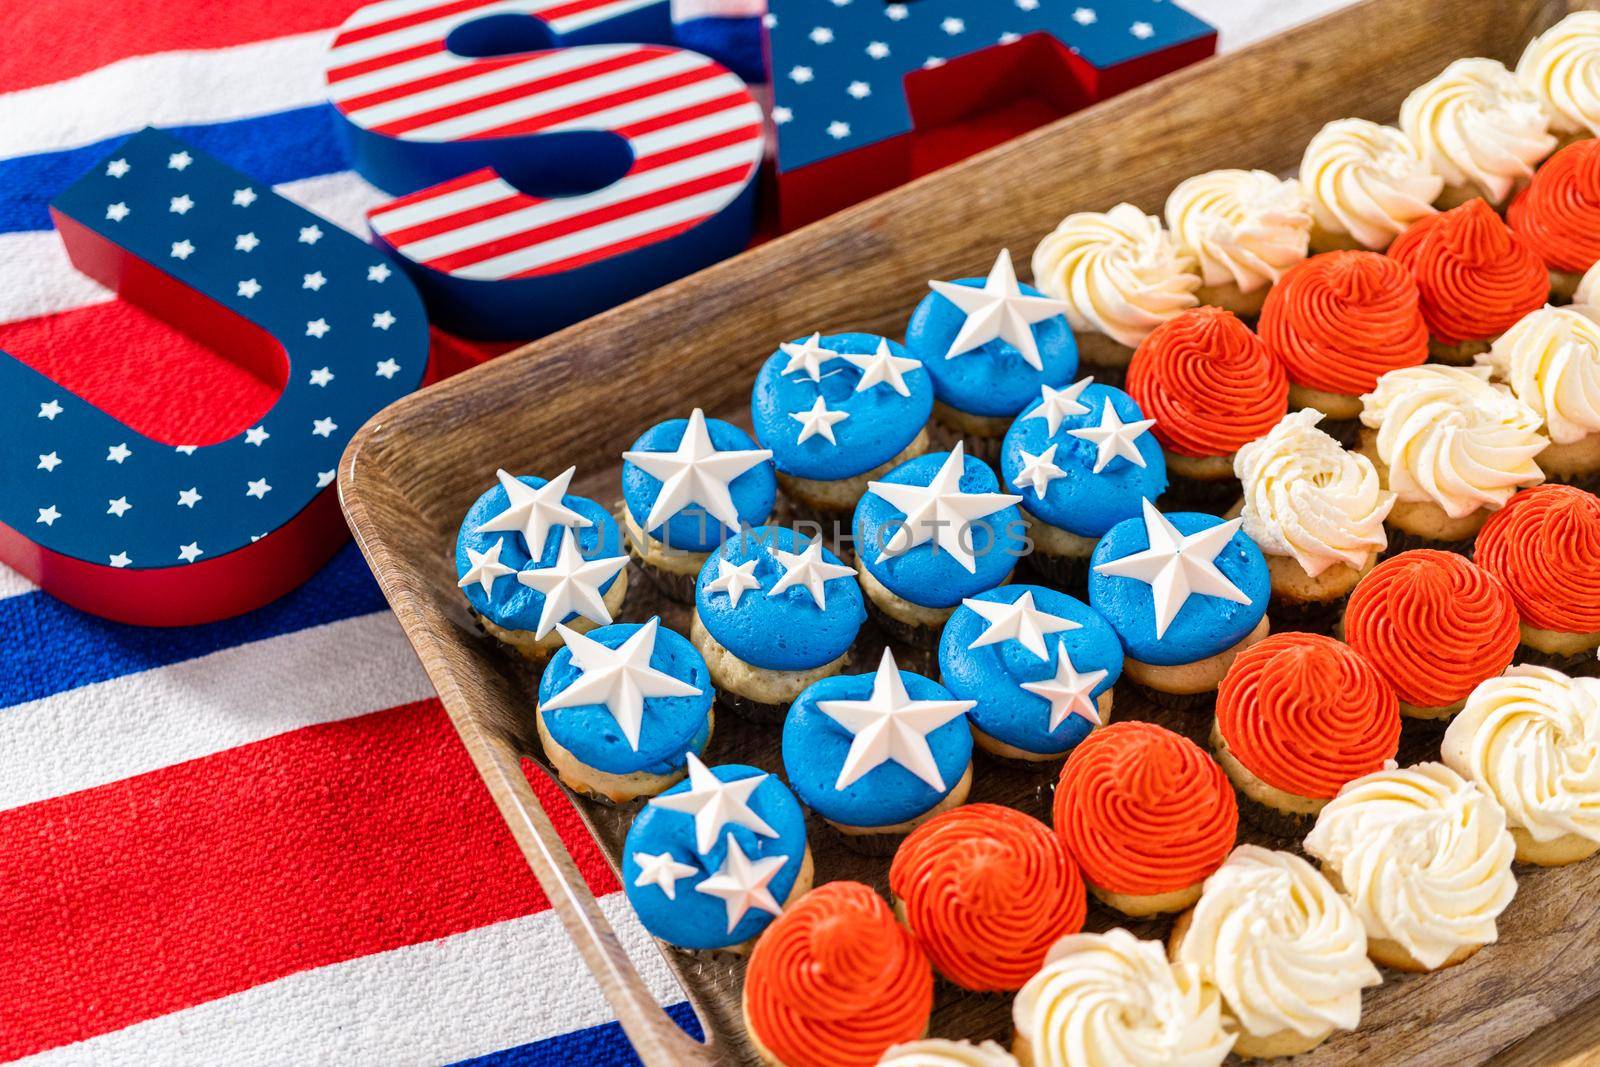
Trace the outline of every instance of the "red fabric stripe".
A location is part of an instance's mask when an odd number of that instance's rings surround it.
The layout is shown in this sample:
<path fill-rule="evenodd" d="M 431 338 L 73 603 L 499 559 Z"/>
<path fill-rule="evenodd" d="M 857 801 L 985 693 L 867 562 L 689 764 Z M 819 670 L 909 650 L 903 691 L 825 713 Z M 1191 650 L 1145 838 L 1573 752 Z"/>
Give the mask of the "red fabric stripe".
<path fill-rule="evenodd" d="M 227 995 L 302 970 L 454 934 L 548 907 L 439 704 L 432 700 L 301 730 L 119 782 L 0 813 L 0 1050 L 3 1060 L 54 1047 Z M 592 888 L 599 894 L 618 889 L 614 875 L 552 785 L 531 774 Z"/>

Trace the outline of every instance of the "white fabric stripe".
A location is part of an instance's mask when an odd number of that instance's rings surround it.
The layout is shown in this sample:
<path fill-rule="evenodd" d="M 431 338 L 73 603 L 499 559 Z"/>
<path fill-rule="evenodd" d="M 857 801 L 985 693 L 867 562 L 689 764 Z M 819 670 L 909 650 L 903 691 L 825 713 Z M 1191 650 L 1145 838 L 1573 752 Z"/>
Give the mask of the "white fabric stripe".
<path fill-rule="evenodd" d="M 0 598 L 7 598 L 31 592 L 37 589 L 35 585 L 19 573 L 4 565 L 0 565 Z"/>
<path fill-rule="evenodd" d="M 261 1067 L 310 1062 L 323 1064 L 452 1062 L 526 1044 L 610 1021 L 612 1016 L 595 981 L 573 949 L 554 911 L 547 910 L 471 931 L 301 972 L 210 1002 L 17 1061 L 30 1067 L 140 1067 L 144 1065 Z M 685 999 L 655 945 L 637 921 L 622 892 L 602 896 L 600 905 L 654 996 L 663 1004 Z"/>
<path fill-rule="evenodd" d="M 384 611 L 274 637 L 173 664 L 85 686 L 0 710 L 0 752 L 8 769 L 0 778 L 0 810 L 91 788 L 312 725 L 350 718 L 431 697 L 434 691 L 392 614 Z"/>

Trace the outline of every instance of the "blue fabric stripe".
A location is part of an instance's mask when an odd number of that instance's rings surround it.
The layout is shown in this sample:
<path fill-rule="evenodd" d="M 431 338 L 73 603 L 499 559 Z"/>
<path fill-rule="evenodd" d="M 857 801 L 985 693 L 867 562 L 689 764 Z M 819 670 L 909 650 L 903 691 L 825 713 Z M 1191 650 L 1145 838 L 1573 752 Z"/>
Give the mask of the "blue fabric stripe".
<path fill-rule="evenodd" d="M 338 119 L 331 105 L 323 104 L 223 123 L 166 127 L 170 133 L 265 183 L 276 184 L 350 169 L 343 142 L 336 125 Z M 52 229 L 47 207 L 50 201 L 124 141 L 126 134 L 77 148 L 0 160 L 0 232 Z"/>
<path fill-rule="evenodd" d="M 637 1065 L 639 1061 L 619 1024 L 612 1022 L 459 1062 L 451 1067 L 621 1067 Z M 682 1002 L 665 1008 L 666 1013 L 686 1032 L 698 1040 L 704 1040 L 703 1032 L 690 1003 Z"/>

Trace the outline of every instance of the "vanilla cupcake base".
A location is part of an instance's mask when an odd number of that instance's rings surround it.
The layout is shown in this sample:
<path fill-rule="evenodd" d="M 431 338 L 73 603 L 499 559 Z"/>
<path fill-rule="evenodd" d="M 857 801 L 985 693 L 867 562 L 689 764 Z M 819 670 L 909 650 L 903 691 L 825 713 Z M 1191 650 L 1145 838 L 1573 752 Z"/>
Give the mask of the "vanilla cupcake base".
<path fill-rule="evenodd" d="M 944 798 L 925 812 L 911 819 L 896 824 L 880 826 L 854 826 L 823 818 L 823 822 L 840 834 L 848 847 L 859 853 L 875 856 L 892 856 L 902 839 L 917 827 L 938 815 L 963 805 L 969 796 L 973 777 L 973 767 L 970 760 L 961 778 Z"/>
<path fill-rule="evenodd" d="M 569 750 L 559 744 L 548 731 L 542 709 L 536 709 L 536 729 L 543 751 L 562 782 L 575 792 L 616 805 L 623 805 L 642 797 L 655 796 L 682 780 L 686 774 L 686 766 L 664 774 L 642 771 L 620 774 L 604 772 L 582 762 Z M 714 712 L 708 711 L 707 746 L 714 731 Z"/>
<path fill-rule="evenodd" d="M 781 902 L 781 909 L 787 909 L 813 888 L 815 875 L 813 854 L 808 843 L 803 855 L 801 869 L 790 891 Z M 759 935 L 731 946 L 708 950 L 693 950 L 670 946 L 690 955 L 714 957 L 719 954 L 725 953 L 740 957 L 746 957 L 759 939 Z"/>
<path fill-rule="evenodd" d="M 484 631 L 512 649 L 525 659 L 537 664 L 545 661 L 564 644 L 560 635 L 555 629 L 539 639 L 533 631 L 507 629 L 496 624 L 472 609 L 472 615 Z M 628 568 L 623 568 L 617 575 L 610 589 L 603 595 L 602 599 L 613 620 L 618 617 L 628 590 Z M 568 628 L 580 633 L 587 633 L 602 624 L 580 615 L 567 624 Z"/>
<path fill-rule="evenodd" d="M 1289 408 L 1290 412 L 1310 407 L 1325 414 L 1329 419 L 1345 421 L 1358 419 L 1362 409 L 1360 397 L 1326 391 L 1291 383 L 1289 395 Z M 1325 423 L 1323 429 L 1329 429 Z M 1348 445 L 1349 441 L 1340 441 Z"/>
<path fill-rule="evenodd" d="M 931 440 L 925 428 L 903 450 L 890 460 L 864 473 L 848 478 L 829 481 L 802 478 L 778 472 L 777 479 L 785 495 L 797 503 L 818 512 L 833 515 L 850 513 L 867 490 L 868 482 L 881 478 L 897 465 L 928 452 Z"/>
<path fill-rule="evenodd" d="M 974 742 L 977 747 L 995 756 L 1022 761 L 1040 763 L 1062 760 L 1070 753 L 1071 749 L 1061 752 L 1043 753 L 1026 750 L 999 740 L 983 731 L 975 724 L 970 724 Z M 1105 690 L 1096 700 L 1096 708 L 1102 726 L 1110 723 L 1112 714 L 1114 687 Z"/>
<path fill-rule="evenodd" d="M 858 564 L 857 571 L 869 607 L 879 626 L 887 632 L 891 638 L 908 643 L 927 646 L 935 642 L 945 623 L 955 610 L 955 606 L 943 608 L 916 604 L 892 592 L 873 575 L 864 564 Z M 1009 575 L 999 585 L 1006 584 L 1011 579 Z"/>
<path fill-rule="evenodd" d="M 1585 657 L 1593 653 L 1596 648 L 1600 648 L 1600 632 L 1586 633 L 1575 633 L 1535 628 L 1524 622 L 1519 624 L 1522 644 L 1532 650 L 1543 655 L 1565 659 L 1573 657 Z"/>
<path fill-rule="evenodd" d="M 647 533 L 634 520 L 630 511 L 623 507 L 618 517 L 623 530 L 628 551 L 638 562 L 646 575 L 667 597 L 684 603 L 693 602 L 694 586 L 700 572 L 711 552 L 692 552 L 671 547 Z"/>
<path fill-rule="evenodd" d="M 1314 221 L 1309 236 L 1309 250 L 1313 255 L 1334 251 L 1383 251 L 1383 248 L 1369 249 L 1348 232 L 1338 232 L 1326 229 Z"/>
<path fill-rule="evenodd" d="M 1376 554 L 1371 552 L 1361 569 L 1344 562 L 1336 563 L 1315 576 L 1310 575 L 1292 556 L 1266 555 L 1273 595 L 1289 605 L 1321 605 L 1333 603 L 1348 595 L 1358 583 L 1376 564 Z"/>
<path fill-rule="evenodd" d="M 697 610 L 691 619 L 690 641 L 705 660 L 722 703 L 741 717 L 764 723 L 781 722 L 791 704 L 805 688 L 822 679 L 840 673 L 850 660 L 850 650 L 824 665 L 806 670 L 779 670 L 760 668 L 741 659 L 721 644 L 705 627 Z"/>
<path fill-rule="evenodd" d="M 1090 331 L 1080 332 L 1075 331 L 1074 336 L 1081 365 L 1088 364 L 1094 368 L 1096 378 L 1104 384 L 1120 385 L 1125 379 L 1126 371 L 1135 350 L 1104 334 Z"/>
<path fill-rule="evenodd" d="M 1436 362 L 1454 366 L 1464 366 L 1471 365 L 1477 355 L 1489 351 L 1494 339 L 1465 341 L 1451 344 L 1429 339 L 1429 354 L 1431 359 Z"/>
<path fill-rule="evenodd" d="M 1563 301 L 1571 301 L 1583 276 L 1582 273 L 1573 273 L 1550 269 L 1548 275 L 1553 298 Z"/>
<path fill-rule="evenodd" d="M 1561 866 L 1585 860 L 1600 850 L 1600 842 L 1575 834 L 1565 834 L 1548 841 L 1538 841 L 1526 830 L 1520 827 L 1509 827 L 1516 845 L 1516 858 L 1518 862 L 1548 867 Z"/>
<path fill-rule="evenodd" d="M 1390 555 L 1409 548 L 1434 546 L 1463 547 L 1476 536 L 1490 515 L 1488 510 L 1481 507 L 1460 518 L 1450 516 L 1436 502 L 1396 499 L 1386 519 L 1386 525 L 1415 540 L 1409 544 L 1405 538 L 1391 538 L 1388 550 Z M 1389 467 L 1380 457 L 1377 447 L 1377 431 L 1364 427 L 1360 432 L 1357 450 L 1372 462 L 1384 487 L 1389 485 Z"/>
<path fill-rule="evenodd" d="M 1541 469 L 1551 480 L 1564 481 L 1589 478 L 1600 471 L 1600 434 L 1592 433 L 1574 442 L 1564 443 L 1552 443 L 1538 453 L 1537 461 Z"/>
<path fill-rule="evenodd" d="M 1305 797 L 1282 790 L 1263 781 L 1241 763 L 1228 747 L 1214 721 L 1210 733 L 1210 744 L 1217 761 L 1246 803 L 1241 805 L 1242 813 L 1261 829 L 1276 836 L 1297 839 L 1302 838 L 1314 824 L 1316 816 L 1328 802 L 1328 798 Z"/>
<path fill-rule="evenodd" d="M 1436 967 L 1428 967 L 1415 958 L 1411 953 L 1396 941 L 1374 937 L 1368 934 L 1368 957 L 1377 965 L 1408 973 L 1426 973 L 1454 966 L 1471 957 L 1483 946 L 1478 944 L 1461 945 Z M 1322 873 L 1336 890 L 1348 899 L 1349 895 L 1336 869 L 1327 863 L 1321 863 L 1320 868 Z"/>
<path fill-rule="evenodd" d="M 1200 304 L 1219 307 L 1232 313 L 1241 318 L 1255 319 L 1260 313 L 1270 286 L 1265 285 L 1246 293 L 1234 281 L 1213 286 L 1203 285 L 1194 293 Z"/>
<path fill-rule="evenodd" d="M 765 1067 L 789 1067 L 763 1044 L 756 1029 L 751 1023 L 748 1008 L 748 984 L 745 984 L 741 993 L 741 1015 L 745 1033 L 760 1063 Z M 925 1038 L 929 1032 L 925 1026 L 918 1039 Z"/>
<path fill-rule="evenodd" d="M 1029 566 L 1048 584 L 1083 598 L 1077 587 L 1081 587 L 1087 576 L 1087 566 L 1099 538 L 1084 537 L 1050 524 L 1034 516 L 1024 508 L 1021 509 L 1033 550 L 1026 558 Z"/>
<path fill-rule="evenodd" d="M 1266 637 L 1270 628 L 1269 620 L 1264 616 L 1256 626 L 1240 641 L 1219 653 L 1187 664 L 1171 665 L 1147 664 L 1130 656 L 1125 658 L 1124 675 L 1133 681 L 1157 693 L 1179 696 L 1201 696 L 1215 691 L 1239 652 Z"/>
<path fill-rule="evenodd" d="M 1106 905 L 1129 917 L 1136 918 L 1179 912 L 1191 907 L 1200 899 L 1204 881 L 1186 887 L 1160 894 L 1146 895 L 1116 893 L 1089 883 L 1087 887 L 1090 894 Z"/>

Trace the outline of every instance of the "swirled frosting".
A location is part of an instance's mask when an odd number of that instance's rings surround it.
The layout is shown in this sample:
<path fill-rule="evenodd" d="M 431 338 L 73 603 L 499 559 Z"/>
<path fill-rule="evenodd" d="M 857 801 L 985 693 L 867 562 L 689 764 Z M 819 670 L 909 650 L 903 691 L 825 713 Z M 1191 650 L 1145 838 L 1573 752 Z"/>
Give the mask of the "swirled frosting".
<path fill-rule="evenodd" d="M 1523 620 L 1536 628 L 1571 633 L 1592 633 L 1600 630 L 1600 515 L 1600 498 L 1575 487 L 1554 484 L 1537 487 L 1515 495 L 1505 508 L 1490 518 L 1477 538 L 1475 555 L 1478 565 L 1504 582 Z"/>
<path fill-rule="evenodd" d="M 1541 167 L 1527 187 L 1513 199 L 1507 210 L 1507 220 L 1513 231 L 1532 246 L 1549 268 L 1579 275 L 1600 259 L 1600 141 L 1585 139 L 1560 150 Z"/>
<path fill-rule="evenodd" d="M 1546 435 L 1555 443 L 1572 443 L 1600 430 L 1600 321 L 1572 308 L 1546 307 L 1530 313 L 1495 341 L 1489 352 L 1478 355 L 1477 360 L 1492 367 L 1499 378 L 1508 383 L 1515 395 L 1542 418 Z"/>
<path fill-rule="evenodd" d="M 1600 304 L 1600 262 L 1585 271 L 1573 294 L 1573 304 L 1583 307 L 1593 308 Z"/>
<path fill-rule="evenodd" d="M 1362 396 L 1361 422 L 1376 431 L 1376 452 L 1387 469 L 1388 488 L 1402 501 L 1432 501 L 1452 518 L 1461 518 L 1482 507 L 1499 508 L 1519 487 L 1539 483 L 1544 477 L 1534 457 L 1549 444 L 1540 432 L 1541 417 L 1504 387 L 1489 383 L 1489 367 L 1458 368 L 1432 364 L 1385 373 L 1373 391 Z"/>
<path fill-rule="evenodd" d="M 1537 97 L 1519 84 L 1515 76 L 1496 60 L 1481 58 L 1456 59 L 1437 76 L 1412 91 L 1401 105 L 1399 125 L 1429 166 L 1450 185 L 1474 187 L 1493 202 L 1501 203 L 1515 182 L 1532 174 L 1534 166 L 1557 145 Z"/>
<path fill-rule="evenodd" d="M 1287 409 L 1288 379 L 1283 365 L 1254 333 L 1231 312 L 1215 307 L 1201 307 L 1185 312 L 1154 330 L 1137 349 L 1128 371 L 1127 390 L 1147 416 L 1157 421 L 1151 431 L 1166 448 L 1187 457 L 1227 456 L 1247 442 L 1269 431 Z"/>
<path fill-rule="evenodd" d="M 1398 129 L 1355 118 L 1329 122 L 1308 144 L 1300 166 L 1299 178 L 1317 225 L 1330 233 L 1347 233 L 1366 249 L 1381 250 L 1413 222 L 1436 212 L 1432 205 L 1443 189 L 1444 180 L 1430 169 L 1418 148 Z"/>
<path fill-rule="evenodd" d="M 1020 990 L 1013 1004 L 1013 1027 L 1038 1067 L 1217 1067 L 1225 1059 L 1233 1043 L 1222 1027 L 1220 999 L 1188 964 L 1168 962 L 1161 943 L 1141 940 L 1118 927 L 1103 934 L 1077 934 L 1059 940 L 1043 968 Z"/>
<path fill-rule="evenodd" d="M 1247 844 L 1239 846 L 1208 880 L 1174 958 L 1195 967 L 1203 979 L 1221 992 L 1225 1010 L 1246 1033 L 1260 1037 L 1290 1031 L 1315 1039 L 1334 1029 L 1354 1030 L 1360 1021 L 1362 989 L 1381 984 L 1382 978 L 1367 957 L 1367 936 L 1360 917 L 1328 881 L 1300 857 Z"/>
<path fill-rule="evenodd" d="M 1504 809 L 1510 826 L 1525 830 L 1535 841 L 1548 842 L 1569 834 L 1600 842 L 1600 690 L 1592 679 L 1577 680 L 1547 667 L 1527 665 L 1510 668 L 1504 675 L 1482 681 L 1447 730 L 1440 750 L 1445 763 L 1492 795 Z"/>
<path fill-rule="evenodd" d="M 962 987 L 982 991 L 1017 990 L 1039 967 L 1049 947 L 1060 937 L 1081 929 L 1087 906 L 1082 877 L 1058 838 L 1040 822 L 1013 808 L 990 804 L 968 804 L 942 814 L 917 828 L 898 848 L 889 872 L 890 888 L 904 907 L 906 920 L 939 972 Z"/>
<path fill-rule="evenodd" d="M 1570 14 L 1527 45 L 1517 65 L 1516 76 L 1522 86 L 1535 95 L 1548 119 L 1551 131 L 1558 134 L 1600 134 L 1600 12 L 1581 11 Z"/>
<path fill-rule="evenodd" d="M 1074 331 L 1103 333 L 1128 348 L 1136 348 L 1153 329 L 1198 302 L 1194 294 L 1200 283 L 1193 257 L 1180 251 L 1157 217 L 1144 215 L 1134 205 L 1123 203 L 1104 213 L 1085 212 L 1067 216 L 1037 247 L 1031 260 L 1035 284 L 1048 296 L 1067 302 L 1066 315 Z"/>
<path fill-rule="evenodd" d="M 1216 706 L 1216 727 L 1231 753 L 1249 771 L 1270 786 L 1298 796 L 1331 799 L 1346 782 L 1380 769 L 1397 754 L 1401 728 L 1398 700 L 1392 687 L 1360 653 L 1332 638 L 1312 633 L 1288 632 L 1272 635 L 1239 653 L 1220 686 Z"/>
<path fill-rule="evenodd" d="M 1017 1061 L 1003 1048 L 991 1041 L 974 1044 L 967 1041 L 955 1041 L 944 1039 L 926 1039 L 895 1046 L 887 1051 L 877 1067 L 1016 1067 Z"/>
<path fill-rule="evenodd" d="M 1128 720 L 1097 729 L 1075 748 L 1064 766 L 1053 801 L 1053 826 L 1091 885 L 1118 894 L 1157 895 L 1196 885 L 1218 867 L 1235 843 L 1238 816 L 1235 796 L 1222 770 L 1208 754 L 1186 738 L 1151 723 Z"/>
<path fill-rule="evenodd" d="M 745 977 L 744 1007 L 752 1031 L 761 1044 L 787 1067 L 871 1067 L 889 1047 L 923 1036 L 932 1007 L 933 977 L 929 963 L 910 932 L 898 924 L 886 902 L 866 884 L 839 880 L 816 888 L 789 907 L 766 929 L 751 954 Z"/>
<path fill-rule="evenodd" d="M 1381 488 L 1378 472 L 1366 456 L 1348 451 L 1317 425 L 1324 415 L 1310 408 L 1286 415 L 1268 434 L 1238 448 L 1233 467 L 1242 485 L 1244 532 L 1267 554 L 1292 557 L 1313 577 L 1340 562 L 1359 569 L 1387 545 L 1383 522 L 1394 502 L 1394 494 Z"/>
<path fill-rule="evenodd" d="M 1409 768 L 1380 771 L 1348 784 L 1321 812 L 1303 847 L 1333 873 L 1364 924 L 1369 937 L 1395 942 L 1426 968 L 1436 968 L 1458 949 L 1490 943 L 1497 939 L 1496 917 L 1510 902 L 1517 886 L 1511 870 L 1515 849 L 1503 809 L 1484 792 L 1441 763 L 1422 763 Z"/>
<path fill-rule="evenodd" d="M 1313 257 L 1286 272 L 1266 298 L 1258 325 L 1259 336 L 1285 365 L 1290 380 L 1299 385 L 1352 397 L 1371 390 L 1380 376 L 1388 371 L 1422 364 L 1428 356 L 1428 328 L 1420 309 L 1420 294 L 1408 271 L 1396 261 L 1373 252 L 1337 251 Z"/>
<path fill-rule="evenodd" d="M 1306 258 L 1311 224 L 1309 206 L 1297 180 L 1281 180 L 1266 170 L 1223 169 L 1195 175 L 1179 184 L 1170 194 L 1165 207 L 1166 223 L 1181 250 L 1197 259 L 1203 283 L 1209 287 L 1234 283 L 1243 292 L 1252 292 L 1277 281 L 1285 270 Z"/>
<path fill-rule="evenodd" d="M 1516 235 L 1484 200 L 1476 199 L 1417 223 L 1395 240 L 1387 253 L 1411 270 L 1421 297 L 1421 309 L 1433 338 L 1443 344 L 1493 339 L 1526 314 L 1544 305 L 1550 291 L 1549 273 L 1539 255 L 1528 242 Z"/>
<path fill-rule="evenodd" d="M 1516 610 L 1509 592 L 1501 581 L 1459 554 L 1427 549 L 1403 552 L 1379 564 L 1363 578 L 1350 597 L 1344 620 L 1345 640 L 1372 663 L 1405 702 L 1419 708 L 1445 707 L 1465 697 L 1477 683 L 1508 667 L 1520 639 Z"/>

